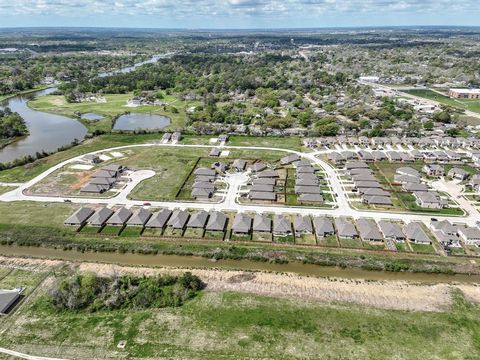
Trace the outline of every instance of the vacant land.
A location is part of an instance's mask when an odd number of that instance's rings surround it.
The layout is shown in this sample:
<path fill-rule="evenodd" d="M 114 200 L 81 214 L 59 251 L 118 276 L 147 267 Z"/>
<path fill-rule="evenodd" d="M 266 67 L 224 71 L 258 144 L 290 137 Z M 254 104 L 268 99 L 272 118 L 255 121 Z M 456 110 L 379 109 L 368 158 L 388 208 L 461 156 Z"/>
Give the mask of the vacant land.
<path fill-rule="evenodd" d="M 442 95 L 437 92 L 427 89 L 412 89 L 404 91 L 409 94 L 428 99 L 436 101 L 443 104 L 464 110 L 469 110 L 475 112 L 480 113 L 480 101 L 476 100 L 456 99 L 451 98 L 445 95 Z"/>
<path fill-rule="evenodd" d="M 44 281 L 34 293 L 28 296 L 21 309 L 10 316 L 0 319 L 0 328 L 5 331 L 0 339 L 0 346 L 41 356 L 53 356 L 72 359 L 165 358 L 189 358 L 193 359 L 236 358 L 317 359 L 320 353 L 324 359 L 347 359 L 351 358 L 374 359 L 398 358 L 405 359 L 434 359 L 443 358 L 474 359 L 480 356 L 477 340 L 480 335 L 480 306 L 465 299 L 478 300 L 478 291 L 475 286 L 418 285 L 403 283 L 352 281 L 337 279 L 304 278 L 286 275 L 198 270 L 198 274 L 207 284 L 207 291 L 178 308 L 99 311 L 91 313 L 54 310 L 44 295 L 51 285 L 51 278 Z M 43 267 L 43 272 L 16 271 L 7 276 L 10 285 L 17 283 L 32 287 L 40 282 L 47 269 Z M 381 309 L 388 302 L 395 304 L 417 304 L 429 311 Z M 109 266 L 85 264 L 80 267 L 84 270 L 109 271 L 125 271 L 120 268 L 113 269 Z M 150 269 L 130 268 L 126 271 L 149 274 Z M 115 347 L 122 339 L 127 342 L 125 349 Z M 24 280 L 26 274 L 33 274 L 28 284 Z M 358 305 L 370 299 L 372 306 Z M 349 298 L 353 300 L 352 304 L 343 303 Z M 317 302 L 321 299 L 334 302 Z"/>

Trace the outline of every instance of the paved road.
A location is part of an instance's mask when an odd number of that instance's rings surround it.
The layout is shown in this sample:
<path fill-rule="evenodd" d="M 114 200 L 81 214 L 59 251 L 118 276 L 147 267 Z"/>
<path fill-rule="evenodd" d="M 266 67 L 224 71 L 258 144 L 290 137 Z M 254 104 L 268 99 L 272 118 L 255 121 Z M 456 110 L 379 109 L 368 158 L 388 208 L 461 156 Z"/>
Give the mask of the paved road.
<path fill-rule="evenodd" d="M 218 210 L 242 212 L 249 211 L 278 213 L 276 214 L 289 213 L 307 215 L 315 215 L 347 216 L 355 218 L 366 217 L 378 219 L 401 219 L 407 222 L 412 221 L 424 221 L 427 225 L 430 221 L 431 215 L 410 214 L 374 211 L 361 211 L 351 208 L 342 187 L 340 179 L 332 166 L 316 156 L 323 152 L 319 151 L 307 153 L 293 150 L 268 147 L 224 146 L 225 149 L 261 150 L 274 151 L 297 154 L 322 168 L 327 175 L 329 179 L 333 193 L 338 195 L 336 199 L 339 208 L 333 209 L 327 209 L 303 207 L 286 207 L 270 205 L 263 205 L 239 204 L 234 199 L 237 191 L 242 182 L 240 177 L 229 182 L 229 188 L 223 201 L 219 203 L 179 202 L 150 202 L 153 207 L 179 208 L 184 209 L 188 208 L 210 210 Z M 62 162 L 56 165 L 15 189 L 0 196 L 0 201 L 27 201 L 50 202 L 63 202 L 66 198 L 73 203 L 84 204 L 105 204 L 111 207 L 116 205 L 137 206 L 143 205 L 143 201 L 129 200 L 127 190 L 122 191 L 121 195 L 109 199 L 62 197 L 35 196 L 25 195 L 24 190 L 34 185 L 65 165 L 78 161 L 86 154 Z M 138 147 L 161 147 L 210 148 L 215 147 L 210 145 L 157 144 L 139 144 L 123 146 L 100 150 L 90 153 L 94 154 Z M 476 221 L 480 219 L 480 215 L 476 209 L 472 208 L 470 213 L 465 217 L 444 216 L 436 215 L 434 216 L 456 222 L 461 221 L 473 226 Z M 151 173 L 144 171 L 134 183 L 138 184 L 142 177 L 150 177 Z M 131 186 L 127 186 L 129 191 L 134 187 L 132 182 Z"/>
<path fill-rule="evenodd" d="M 3 348 L 0 347 L 0 353 L 2 353 L 19 358 L 31 360 L 64 360 L 66 359 L 54 358 L 44 357 L 28 355 L 29 354 L 22 353 L 15 351 Z"/>

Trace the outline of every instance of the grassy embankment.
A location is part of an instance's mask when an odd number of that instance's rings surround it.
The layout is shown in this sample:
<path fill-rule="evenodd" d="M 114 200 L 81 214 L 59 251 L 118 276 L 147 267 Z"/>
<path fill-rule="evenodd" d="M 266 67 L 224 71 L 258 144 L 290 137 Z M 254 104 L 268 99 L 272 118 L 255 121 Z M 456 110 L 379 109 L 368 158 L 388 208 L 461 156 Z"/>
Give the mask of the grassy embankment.
<path fill-rule="evenodd" d="M 45 86 L 41 85 L 43 86 L 38 86 L 32 89 L 21 91 L 20 92 L 3 95 L 0 95 L 0 102 L 15 96 L 28 94 L 33 92 L 43 90 L 49 87 L 50 86 Z"/>
<path fill-rule="evenodd" d="M 302 301 L 231 292 L 206 292 L 187 302 L 182 307 L 139 310 L 134 309 L 97 311 L 92 313 L 54 310 L 46 298 L 47 286 L 39 286 L 35 292 L 27 297 L 22 309 L 0 320 L 0 328 L 9 330 L 2 333 L 0 346 L 36 355 L 75 358 L 158 358 L 162 357 L 206 359 L 219 358 L 236 358 L 317 359 L 345 359 L 355 358 L 370 359 L 476 359 L 480 357 L 480 307 L 467 301 L 458 293 L 454 295 L 454 301 L 448 312 L 419 312 L 376 309 L 360 305 L 320 303 L 306 300 Z M 40 283 L 44 275 L 21 270 L 1 273 L 5 277 L 0 283 L 0 287 L 27 286 L 27 295 Z M 126 340 L 126 349 L 117 349 L 120 340 Z"/>

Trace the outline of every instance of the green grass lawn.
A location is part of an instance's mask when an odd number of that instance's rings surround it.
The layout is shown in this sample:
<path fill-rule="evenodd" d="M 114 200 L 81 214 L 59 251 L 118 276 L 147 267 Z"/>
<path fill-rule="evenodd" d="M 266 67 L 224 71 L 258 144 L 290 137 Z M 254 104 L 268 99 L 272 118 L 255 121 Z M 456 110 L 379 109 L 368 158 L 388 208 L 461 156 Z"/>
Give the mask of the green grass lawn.
<path fill-rule="evenodd" d="M 350 239 L 340 238 L 339 240 L 341 247 L 354 248 L 363 248 L 363 245 L 361 239 L 357 238 L 358 239 Z"/>
<path fill-rule="evenodd" d="M 399 242 L 395 242 L 395 246 L 397 250 L 401 252 L 405 252 L 410 251 L 406 244 L 404 243 Z"/>
<path fill-rule="evenodd" d="M 480 100 L 453 99 L 445 95 L 442 95 L 438 93 L 428 89 L 412 89 L 410 90 L 405 90 L 406 93 L 420 97 L 436 101 L 443 104 L 460 109 L 473 111 L 474 112 L 480 113 Z"/>
<path fill-rule="evenodd" d="M 378 244 L 373 242 L 367 241 L 363 241 L 363 246 L 365 249 L 374 250 L 384 250 L 386 249 L 385 244 L 381 243 Z"/>
<path fill-rule="evenodd" d="M 143 228 L 140 226 L 126 226 L 121 233 L 120 236 L 125 237 L 137 237 L 141 236 Z"/>
<path fill-rule="evenodd" d="M 421 253 L 433 254 L 436 253 L 436 252 L 433 246 L 428 244 L 417 244 L 410 242 L 410 246 L 412 247 L 413 251 Z"/>
<path fill-rule="evenodd" d="M 337 239 L 338 240 L 336 235 L 329 235 L 331 236 L 321 237 L 317 237 L 317 244 L 322 246 L 326 246 L 337 247 L 339 246 Z"/>
<path fill-rule="evenodd" d="M 190 359 L 400 359 L 408 360 L 426 359 L 476 359 L 480 357 L 478 342 L 480 335 L 480 306 L 467 302 L 457 294 L 451 309 L 445 312 L 420 312 L 385 310 L 346 304 L 329 304 L 300 300 L 282 299 L 230 292 L 205 292 L 179 308 L 140 310 L 99 311 L 94 313 L 54 311 L 42 297 L 26 305 L 23 311 L 12 318 L 0 320 L 13 323 L 0 339 L 0 346 L 20 351 L 35 348 L 35 355 L 75 358 L 121 358 L 140 359 L 167 358 Z M 127 346 L 123 351 L 115 347 L 120 340 L 127 340 Z"/>

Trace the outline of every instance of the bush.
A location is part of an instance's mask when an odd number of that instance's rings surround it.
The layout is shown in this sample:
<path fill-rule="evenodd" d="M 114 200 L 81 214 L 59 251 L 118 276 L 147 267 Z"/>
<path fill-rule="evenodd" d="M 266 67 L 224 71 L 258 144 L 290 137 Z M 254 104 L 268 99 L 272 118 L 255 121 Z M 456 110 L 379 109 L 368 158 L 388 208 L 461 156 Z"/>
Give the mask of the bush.
<path fill-rule="evenodd" d="M 93 273 L 79 274 L 60 278 L 49 293 L 50 302 L 57 310 L 85 310 L 92 311 L 131 308 L 141 309 L 150 308 L 174 307 L 183 305 L 185 301 L 197 295 L 206 285 L 196 276 L 188 272 L 178 277 L 171 276 L 139 277 L 128 275 L 108 277 L 100 277 Z"/>

